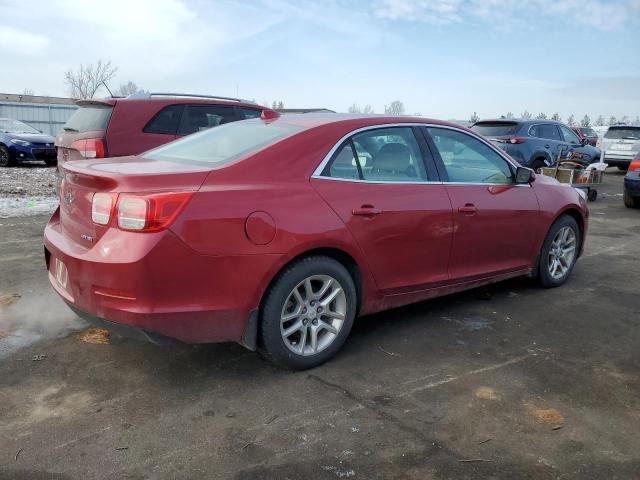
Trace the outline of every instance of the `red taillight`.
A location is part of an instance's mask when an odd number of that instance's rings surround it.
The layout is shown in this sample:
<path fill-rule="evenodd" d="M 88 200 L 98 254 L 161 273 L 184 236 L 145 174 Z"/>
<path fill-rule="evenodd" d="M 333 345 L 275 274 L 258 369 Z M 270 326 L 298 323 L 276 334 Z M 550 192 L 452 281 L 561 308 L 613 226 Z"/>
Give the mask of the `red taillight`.
<path fill-rule="evenodd" d="M 105 158 L 106 154 L 105 142 L 101 139 L 82 139 L 74 141 L 71 145 L 71 148 L 77 150 L 83 157 L 88 158 Z"/>
<path fill-rule="evenodd" d="M 92 206 L 92 221 L 97 224 L 102 225 L 107 225 L 110 223 L 111 217 L 118 195 L 115 193 L 97 193 L 93 195 Z"/>
<path fill-rule="evenodd" d="M 523 143 L 528 139 L 521 137 L 511 137 L 507 138 L 493 138 L 492 140 L 496 141 L 500 143 L 504 143 L 519 144 Z"/>
<path fill-rule="evenodd" d="M 118 202 L 117 209 L 118 225 L 119 229 L 143 232 L 151 232 L 161 230 L 170 224 L 186 204 L 193 194 L 193 192 L 169 192 L 143 195 L 127 194 L 121 194 Z"/>
<path fill-rule="evenodd" d="M 640 158 L 637 157 L 633 159 L 629 166 L 629 167 L 628 171 L 632 172 L 636 171 L 640 171 Z"/>

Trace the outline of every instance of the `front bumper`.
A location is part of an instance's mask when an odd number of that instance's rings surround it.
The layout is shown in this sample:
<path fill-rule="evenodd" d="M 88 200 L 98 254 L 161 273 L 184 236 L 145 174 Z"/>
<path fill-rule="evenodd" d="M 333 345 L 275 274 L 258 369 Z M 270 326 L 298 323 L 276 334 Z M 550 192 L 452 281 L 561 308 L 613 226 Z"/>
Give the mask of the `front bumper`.
<path fill-rule="evenodd" d="M 106 328 L 124 328 L 138 338 L 159 335 L 189 343 L 242 342 L 248 320 L 257 308 L 274 266 L 281 260 L 279 255 L 210 256 L 197 253 L 170 231 L 143 234 L 110 229 L 89 249 L 74 242 L 63 229 L 57 211 L 45 229 L 44 242 L 49 280 L 56 291 L 75 312 L 93 323 L 105 322 Z M 64 285 L 56 275 L 59 261 L 67 268 Z"/>
<path fill-rule="evenodd" d="M 37 160 L 50 161 L 55 160 L 57 156 L 56 148 L 52 146 L 48 147 L 38 144 L 32 144 L 28 146 L 23 146 L 15 144 L 11 144 L 9 150 L 11 158 L 16 161 Z"/>

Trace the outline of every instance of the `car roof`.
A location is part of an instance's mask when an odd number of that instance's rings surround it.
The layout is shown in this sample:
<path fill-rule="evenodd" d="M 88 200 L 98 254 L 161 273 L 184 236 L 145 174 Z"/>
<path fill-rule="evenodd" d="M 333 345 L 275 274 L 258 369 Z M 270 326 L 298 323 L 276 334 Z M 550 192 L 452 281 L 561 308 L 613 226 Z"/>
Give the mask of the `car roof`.
<path fill-rule="evenodd" d="M 272 120 L 293 125 L 307 129 L 328 125 L 342 123 L 349 123 L 352 128 L 361 128 L 369 126 L 404 123 L 419 123 L 440 125 L 466 129 L 464 126 L 451 122 L 421 117 L 403 116 L 378 115 L 346 114 L 321 112 L 323 113 L 289 114 L 284 114 Z"/>
<path fill-rule="evenodd" d="M 89 99 L 77 100 L 75 103 L 80 106 L 95 105 L 114 106 L 119 103 L 134 104 L 153 104 L 160 105 L 187 104 L 220 105 L 265 110 L 263 109 L 272 110 L 266 107 L 247 101 L 224 100 L 217 98 L 191 97 L 187 96 L 156 96 L 148 98 L 121 97 L 98 99 Z"/>
<path fill-rule="evenodd" d="M 503 122 L 514 123 L 519 123 L 523 124 L 530 123 L 549 123 L 563 125 L 567 125 L 563 123 L 564 122 L 548 119 L 532 119 L 512 118 L 508 119 L 504 118 L 499 118 L 495 119 L 482 119 L 474 124 L 483 123 L 494 122 L 498 122 L 505 123 Z"/>

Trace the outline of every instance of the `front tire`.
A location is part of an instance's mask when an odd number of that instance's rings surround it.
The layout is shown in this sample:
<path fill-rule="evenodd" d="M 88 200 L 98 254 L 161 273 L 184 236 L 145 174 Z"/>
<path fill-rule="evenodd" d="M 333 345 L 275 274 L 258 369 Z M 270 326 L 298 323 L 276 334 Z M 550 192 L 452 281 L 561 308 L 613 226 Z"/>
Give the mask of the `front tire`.
<path fill-rule="evenodd" d="M 4 145 L 0 145 L 0 167 L 8 167 L 12 165 L 12 162 L 11 157 L 9 151 Z"/>
<path fill-rule="evenodd" d="M 626 190 L 624 190 L 623 199 L 624 205 L 628 208 L 636 208 L 640 207 L 640 201 L 637 201 L 639 200 L 633 198 L 630 193 Z"/>
<path fill-rule="evenodd" d="M 580 229 L 575 219 L 567 215 L 562 215 L 550 228 L 545 239 L 540 255 L 537 278 L 542 286 L 546 288 L 553 288 L 562 285 L 570 275 L 577 259 L 581 247 L 582 239 Z"/>
<path fill-rule="evenodd" d="M 57 166 L 58 160 L 54 158 L 55 159 L 45 159 L 44 161 L 46 165 L 50 167 Z"/>
<path fill-rule="evenodd" d="M 544 167 L 546 167 L 546 164 L 544 160 L 542 159 L 537 159 L 532 162 L 531 169 L 534 170 L 535 173 L 539 173 L 539 170 Z"/>
<path fill-rule="evenodd" d="M 312 368 L 325 362 L 336 354 L 344 343 L 352 327 L 357 308 L 357 295 L 353 279 L 345 267 L 334 259 L 324 256 L 309 256 L 296 261 L 281 272 L 267 292 L 261 310 L 261 323 L 260 327 L 261 341 L 260 352 L 265 358 L 282 367 L 298 370 Z"/>

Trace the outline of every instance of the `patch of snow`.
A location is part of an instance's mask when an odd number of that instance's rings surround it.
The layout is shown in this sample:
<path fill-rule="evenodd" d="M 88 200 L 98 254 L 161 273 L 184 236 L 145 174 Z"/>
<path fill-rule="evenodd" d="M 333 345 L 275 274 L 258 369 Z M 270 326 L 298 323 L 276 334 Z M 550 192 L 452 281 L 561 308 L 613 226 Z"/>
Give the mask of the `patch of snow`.
<path fill-rule="evenodd" d="M 21 217 L 34 215 L 51 214 L 57 207 L 59 202 L 57 197 L 53 196 L 22 197 L 14 196 L 3 196 L 0 200 L 0 218 Z"/>

